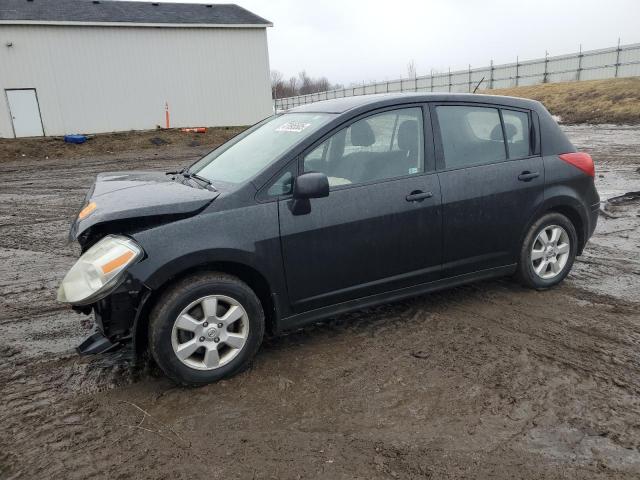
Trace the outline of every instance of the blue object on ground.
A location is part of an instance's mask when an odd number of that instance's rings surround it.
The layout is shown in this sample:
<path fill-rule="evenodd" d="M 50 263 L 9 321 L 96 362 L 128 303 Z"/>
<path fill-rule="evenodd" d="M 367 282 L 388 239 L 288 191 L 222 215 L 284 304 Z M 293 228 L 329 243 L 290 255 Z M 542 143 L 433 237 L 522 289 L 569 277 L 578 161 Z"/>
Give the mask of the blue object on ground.
<path fill-rule="evenodd" d="M 70 143 L 81 144 L 87 141 L 87 137 L 84 135 L 75 134 L 71 135 L 66 135 L 64 136 L 64 140 L 66 143 Z"/>

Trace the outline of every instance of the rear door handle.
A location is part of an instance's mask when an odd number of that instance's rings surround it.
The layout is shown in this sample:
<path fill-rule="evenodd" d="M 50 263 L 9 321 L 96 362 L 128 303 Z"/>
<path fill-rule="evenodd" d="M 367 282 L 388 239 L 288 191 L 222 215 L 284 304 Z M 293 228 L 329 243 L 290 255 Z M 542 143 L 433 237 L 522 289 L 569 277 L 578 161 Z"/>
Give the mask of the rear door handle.
<path fill-rule="evenodd" d="M 408 195 L 406 197 L 406 201 L 409 202 L 417 202 L 422 201 L 425 199 L 431 198 L 433 196 L 432 192 L 425 192 L 418 190 L 414 191 L 413 191 Z"/>
<path fill-rule="evenodd" d="M 534 172 L 524 171 L 518 176 L 518 180 L 523 181 L 530 181 L 534 179 L 535 178 L 539 177 L 540 174 L 538 172 Z"/>

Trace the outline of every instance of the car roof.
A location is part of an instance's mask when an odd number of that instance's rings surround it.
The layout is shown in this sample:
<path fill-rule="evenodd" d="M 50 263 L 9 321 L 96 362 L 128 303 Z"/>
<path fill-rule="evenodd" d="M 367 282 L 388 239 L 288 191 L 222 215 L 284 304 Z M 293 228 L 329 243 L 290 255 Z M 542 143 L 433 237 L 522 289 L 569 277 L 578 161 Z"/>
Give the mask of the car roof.
<path fill-rule="evenodd" d="M 537 110 L 540 105 L 537 101 L 515 97 L 460 93 L 390 93 L 386 94 L 370 94 L 331 99 L 302 105 L 289 109 L 288 112 L 301 113 L 305 112 L 342 114 L 355 109 L 369 109 L 397 104 L 424 102 L 468 102 L 503 105 Z"/>

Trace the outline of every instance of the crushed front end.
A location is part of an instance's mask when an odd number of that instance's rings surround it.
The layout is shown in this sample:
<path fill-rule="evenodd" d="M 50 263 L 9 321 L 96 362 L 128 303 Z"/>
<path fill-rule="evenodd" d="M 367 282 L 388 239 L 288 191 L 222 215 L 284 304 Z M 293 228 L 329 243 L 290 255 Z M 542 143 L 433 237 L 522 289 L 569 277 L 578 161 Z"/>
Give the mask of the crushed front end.
<path fill-rule="evenodd" d="M 144 256 L 144 251 L 135 241 L 128 237 L 119 235 L 107 235 L 86 250 L 65 276 L 58 290 L 58 301 L 71 305 L 74 310 L 87 314 L 94 313 L 96 329 L 93 334 L 78 347 L 78 352 L 82 354 L 102 353 L 130 342 L 132 335 L 132 327 L 148 290 L 127 271 L 128 267 L 140 261 Z"/>
<path fill-rule="evenodd" d="M 73 306 L 74 310 L 89 315 L 93 312 L 95 323 L 95 331 L 76 348 L 79 354 L 86 355 L 102 353 L 115 350 L 123 347 L 128 348 L 135 348 L 134 329 L 140 316 L 143 307 L 151 292 L 148 288 L 128 274 L 125 281 L 107 296 L 89 306 Z"/>

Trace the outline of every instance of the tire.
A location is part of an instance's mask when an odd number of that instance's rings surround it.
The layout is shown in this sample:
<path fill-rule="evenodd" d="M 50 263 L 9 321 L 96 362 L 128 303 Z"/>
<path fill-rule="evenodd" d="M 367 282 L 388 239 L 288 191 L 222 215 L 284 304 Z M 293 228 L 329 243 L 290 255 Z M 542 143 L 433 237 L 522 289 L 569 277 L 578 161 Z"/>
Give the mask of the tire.
<path fill-rule="evenodd" d="M 526 235 L 520 251 L 517 273 L 517 278 L 524 286 L 540 290 L 552 287 L 560 283 L 568 274 L 571 269 L 575 259 L 578 247 L 578 239 L 574 225 L 568 218 L 559 213 L 550 213 L 541 217 L 531 226 Z M 561 232 L 554 246 L 553 237 L 556 232 Z M 546 244 L 543 242 L 544 238 L 550 241 Z M 542 262 L 547 262 L 546 267 Z"/>
<path fill-rule="evenodd" d="M 237 278 L 230 275 L 219 273 L 201 273 L 184 279 L 164 292 L 150 313 L 149 330 L 149 350 L 154 360 L 167 376 L 179 384 L 196 386 L 210 383 L 233 376 L 247 368 L 260 347 L 265 329 L 264 314 L 261 303 L 251 288 Z"/>

